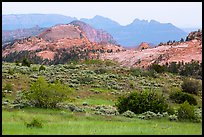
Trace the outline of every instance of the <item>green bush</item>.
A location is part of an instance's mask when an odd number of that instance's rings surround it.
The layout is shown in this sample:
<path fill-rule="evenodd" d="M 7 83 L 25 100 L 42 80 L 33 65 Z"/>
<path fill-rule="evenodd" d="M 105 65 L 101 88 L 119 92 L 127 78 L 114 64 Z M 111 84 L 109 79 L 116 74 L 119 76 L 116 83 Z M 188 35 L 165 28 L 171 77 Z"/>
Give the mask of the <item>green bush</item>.
<path fill-rule="evenodd" d="M 8 83 L 4 86 L 3 90 L 13 91 L 13 85 L 9 83 Z"/>
<path fill-rule="evenodd" d="M 26 127 L 29 128 L 33 128 L 34 127 L 38 128 L 42 128 L 42 122 L 35 118 L 29 123 L 26 123 Z"/>
<path fill-rule="evenodd" d="M 143 70 L 142 76 L 149 77 L 157 78 L 157 75 L 155 70 L 145 70 L 144 72 Z"/>
<path fill-rule="evenodd" d="M 156 113 L 161 112 L 167 112 L 169 108 L 169 107 L 164 96 L 159 95 L 154 92 L 150 92 L 144 91 L 142 92 L 133 92 L 131 93 L 127 96 L 123 96 L 119 97 L 116 103 L 116 106 L 120 114 L 121 113 L 122 113 L 128 110 L 129 110 L 135 113 L 136 114 L 140 114 L 147 111 L 151 111 Z"/>
<path fill-rule="evenodd" d="M 15 60 L 15 65 L 18 66 L 20 66 L 20 62 L 17 60 L 16 62 Z"/>
<path fill-rule="evenodd" d="M 156 72 L 156 71 L 152 69 L 148 70 L 143 70 L 139 68 L 132 68 L 131 67 L 130 72 L 133 76 L 137 76 L 137 77 L 141 76 L 146 77 L 151 77 L 156 78 L 157 77 Z"/>
<path fill-rule="evenodd" d="M 197 105 L 197 102 L 195 98 L 191 95 L 186 93 L 180 92 L 171 92 L 169 96 L 169 98 L 175 102 L 176 103 L 180 104 L 186 102 L 184 101 L 188 101 L 190 105 Z"/>
<path fill-rule="evenodd" d="M 197 120 L 197 116 L 196 118 L 194 107 L 190 105 L 186 100 L 183 104 L 181 104 L 180 108 L 178 110 L 178 120 L 181 121 L 196 121 Z"/>
<path fill-rule="evenodd" d="M 107 73 L 107 69 L 101 68 L 97 69 L 94 71 L 96 74 L 102 74 Z"/>
<path fill-rule="evenodd" d="M 158 73 L 162 73 L 166 71 L 166 70 L 165 66 L 162 66 L 158 64 L 152 64 L 149 68 L 150 70 L 154 70 Z"/>
<path fill-rule="evenodd" d="M 26 66 L 30 67 L 31 63 L 28 59 L 24 58 L 22 62 L 22 66 Z"/>
<path fill-rule="evenodd" d="M 25 92 L 25 97 L 30 103 L 36 107 L 45 108 L 55 108 L 57 103 L 64 101 L 66 99 L 68 94 L 71 89 L 67 86 L 63 85 L 59 82 L 56 82 L 52 84 L 47 83 L 47 81 L 43 78 L 45 77 L 39 77 L 36 82 L 32 83 L 32 84 L 29 91 Z"/>
<path fill-rule="evenodd" d="M 131 67 L 130 72 L 133 76 L 137 76 L 138 77 L 142 75 L 142 70 L 139 68 L 132 68 Z"/>
<path fill-rule="evenodd" d="M 183 92 L 186 92 L 192 94 L 198 95 L 198 93 L 201 89 L 202 87 L 201 83 L 197 80 L 192 79 L 190 78 L 186 78 L 185 80 L 184 78 L 182 85 L 181 85 Z"/>
<path fill-rule="evenodd" d="M 39 69 L 39 71 L 44 70 L 46 70 L 45 66 L 43 65 L 41 65 Z"/>
<path fill-rule="evenodd" d="M 13 75 L 15 73 L 14 70 L 15 69 L 10 68 L 9 67 L 8 74 Z"/>
<path fill-rule="evenodd" d="M 91 77 L 85 76 L 84 77 L 80 77 L 79 80 L 80 84 L 89 84 L 93 83 L 93 79 Z"/>
<path fill-rule="evenodd" d="M 34 71 L 38 71 L 39 70 L 37 66 L 33 66 L 31 70 Z"/>

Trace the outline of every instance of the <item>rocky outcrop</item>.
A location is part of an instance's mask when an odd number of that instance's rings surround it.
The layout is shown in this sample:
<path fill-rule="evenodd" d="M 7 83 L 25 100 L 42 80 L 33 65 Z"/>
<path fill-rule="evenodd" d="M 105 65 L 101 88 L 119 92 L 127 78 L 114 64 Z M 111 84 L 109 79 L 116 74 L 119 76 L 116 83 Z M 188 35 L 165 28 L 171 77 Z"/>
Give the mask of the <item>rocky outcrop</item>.
<path fill-rule="evenodd" d="M 194 40 L 194 39 L 202 41 L 202 30 L 198 30 L 198 31 L 191 32 L 187 37 L 186 39 L 187 41 Z"/>
<path fill-rule="evenodd" d="M 81 21 L 74 21 L 69 24 L 71 24 L 75 26 L 77 26 L 85 33 L 87 37 L 91 42 L 95 42 L 103 44 L 117 44 L 117 43 L 110 34 L 103 30 L 94 29 L 94 28 L 87 24 Z"/>
<path fill-rule="evenodd" d="M 82 34 L 81 30 L 78 29 L 80 28 L 73 26 L 75 25 L 68 24 L 64 25 L 57 25 L 53 27 L 49 28 L 37 36 L 47 41 L 56 41 L 62 39 L 79 39 L 83 38 L 84 34 Z"/>
<path fill-rule="evenodd" d="M 151 48 L 149 44 L 145 42 L 142 42 L 138 47 L 136 50 L 142 50 L 146 49 Z"/>

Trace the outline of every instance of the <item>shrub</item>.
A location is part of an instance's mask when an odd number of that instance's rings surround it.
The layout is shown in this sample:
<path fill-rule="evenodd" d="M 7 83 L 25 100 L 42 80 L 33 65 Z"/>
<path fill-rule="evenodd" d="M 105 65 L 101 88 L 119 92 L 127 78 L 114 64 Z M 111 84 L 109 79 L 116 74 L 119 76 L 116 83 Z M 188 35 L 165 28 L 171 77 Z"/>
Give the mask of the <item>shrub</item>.
<path fill-rule="evenodd" d="M 159 119 L 165 117 L 169 116 L 168 115 L 168 112 L 163 112 L 162 115 L 159 111 L 157 114 L 153 112 L 149 111 L 145 112 L 138 116 L 138 118 L 143 119 L 149 120 L 150 119 Z"/>
<path fill-rule="evenodd" d="M 100 115 L 118 115 L 119 113 L 116 108 L 112 107 L 113 106 L 109 106 L 99 105 L 100 106 L 96 106 L 94 110 L 96 111 L 95 114 Z"/>
<path fill-rule="evenodd" d="M 131 68 L 130 71 L 130 73 L 134 76 L 140 77 L 138 76 L 151 77 L 156 78 L 157 77 L 156 72 L 156 71 L 152 69 L 148 70 L 144 70 L 139 68 Z"/>
<path fill-rule="evenodd" d="M 149 77 L 157 78 L 157 75 L 155 70 L 145 70 L 144 72 L 143 70 L 142 76 Z"/>
<path fill-rule="evenodd" d="M 202 86 L 201 83 L 197 80 L 192 79 L 190 78 L 186 78 L 188 79 L 184 79 L 182 85 L 181 85 L 183 92 L 186 92 L 192 94 L 198 95 L 199 89 L 200 91 Z"/>
<path fill-rule="evenodd" d="M 166 70 L 165 66 L 162 66 L 158 64 L 152 64 L 149 68 L 150 70 L 154 70 L 158 73 L 162 73 L 166 71 Z"/>
<path fill-rule="evenodd" d="M 97 74 L 102 74 L 107 73 L 107 69 L 101 68 L 100 69 L 96 69 L 94 72 Z"/>
<path fill-rule="evenodd" d="M 67 95 L 69 91 L 71 91 L 69 87 L 61 84 L 60 82 L 56 82 L 53 84 L 48 84 L 44 77 L 39 77 L 36 82 L 34 82 L 31 86 L 29 91 L 25 92 L 25 98 L 32 104 L 36 107 L 45 108 L 55 108 L 57 103 L 61 102 L 67 98 Z"/>
<path fill-rule="evenodd" d="M 163 112 L 167 111 L 169 107 L 164 96 L 159 95 L 154 92 L 148 92 L 145 91 L 141 92 L 133 92 L 131 93 L 127 96 L 123 96 L 119 97 L 117 103 L 116 101 L 116 106 L 120 114 L 121 113 L 122 113 L 128 110 L 129 110 L 135 113 L 136 114 L 140 114 L 147 111 L 151 111 L 156 113 L 159 112 Z"/>
<path fill-rule="evenodd" d="M 31 63 L 28 59 L 24 58 L 22 62 L 22 66 L 26 66 L 30 67 Z"/>
<path fill-rule="evenodd" d="M 195 115 L 197 119 L 196 123 L 197 122 L 202 122 L 202 108 L 196 108 L 195 111 Z"/>
<path fill-rule="evenodd" d="M 39 119 L 34 118 L 30 123 L 26 123 L 26 127 L 29 128 L 33 128 L 34 127 L 38 128 L 42 128 L 42 124 L 41 121 L 37 120 Z"/>
<path fill-rule="evenodd" d="M 158 116 L 156 115 L 158 114 L 153 113 L 155 112 L 148 111 L 146 112 L 145 112 L 138 116 L 138 118 L 143 119 L 152 119 Z"/>
<path fill-rule="evenodd" d="M 131 111 L 127 110 L 127 111 L 122 114 L 122 115 L 126 117 L 133 118 L 135 115 L 135 113 Z"/>
<path fill-rule="evenodd" d="M 7 83 L 3 89 L 4 90 L 13 91 L 13 85 L 9 83 Z"/>
<path fill-rule="evenodd" d="M 14 73 L 14 69 L 10 68 L 9 67 L 8 74 L 13 75 Z"/>
<path fill-rule="evenodd" d="M 187 120 L 192 121 L 196 121 L 197 120 L 197 116 L 196 118 L 194 107 L 190 105 L 186 100 L 183 104 L 181 104 L 180 108 L 178 110 L 178 120 L 181 121 L 189 121 Z"/>
<path fill-rule="evenodd" d="M 178 118 L 174 113 L 173 115 L 171 115 L 167 118 L 171 121 L 177 121 L 178 119 Z"/>
<path fill-rule="evenodd" d="M 33 66 L 32 69 L 32 71 L 38 71 L 38 67 L 37 66 Z"/>
<path fill-rule="evenodd" d="M 39 71 L 44 70 L 46 70 L 45 66 L 43 65 L 41 65 L 39 69 Z"/>
<path fill-rule="evenodd" d="M 17 60 L 16 59 L 15 64 L 16 66 L 20 66 L 20 62 Z"/>
<path fill-rule="evenodd" d="M 176 103 L 180 104 L 186 102 L 184 101 L 188 101 L 190 105 L 197 105 L 197 102 L 195 98 L 191 95 L 186 93 L 180 92 L 171 92 L 169 96 L 169 98 L 175 102 Z"/>
<path fill-rule="evenodd" d="M 139 68 L 131 68 L 130 71 L 133 76 L 137 76 L 137 77 L 142 75 L 142 70 Z"/>
<path fill-rule="evenodd" d="M 93 83 L 93 79 L 91 77 L 85 76 L 80 78 L 79 77 L 80 84 L 89 84 Z"/>

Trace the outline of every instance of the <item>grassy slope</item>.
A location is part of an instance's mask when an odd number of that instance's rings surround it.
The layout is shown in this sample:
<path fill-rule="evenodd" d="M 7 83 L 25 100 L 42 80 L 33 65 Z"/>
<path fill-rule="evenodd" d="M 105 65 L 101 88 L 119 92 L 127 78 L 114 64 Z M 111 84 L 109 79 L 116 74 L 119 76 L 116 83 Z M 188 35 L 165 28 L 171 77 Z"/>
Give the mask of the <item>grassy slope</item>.
<path fill-rule="evenodd" d="M 9 93 L 5 96 L 12 101 L 15 97 L 16 91 L 24 89 L 29 89 L 30 82 L 34 79 L 33 76 L 44 76 L 49 80 L 61 79 L 64 83 L 69 85 L 79 81 L 80 77 L 86 76 L 90 77 L 95 81 L 91 84 L 75 84 L 78 86 L 73 87 L 74 91 L 66 102 L 71 102 L 78 106 L 82 106 L 83 102 L 87 102 L 89 106 L 104 105 L 114 105 L 119 96 L 135 90 L 141 89 L 145 90 L 151 88 L 156 92 L 162 93 L 164 87 L 169 90 L 164 91 L 163 94 L 168 98 L 170 91 L 179 90 L 182 80 L 181 76 L 170 74 L 159 74 L 159 77 L 155 78 L 149 77 L 132 76 L 127 68 L 120 67 L 109 62 L 102 63 L 96 61 L 95 63 L 89 62 L 84 64 L 70 65 L 66 65 L 66 67 L 59 65 L 52 67 L 48 65 L 46 71 L 37 72 L 35 68 L 39 68 L 39 65 L 31 65 L 31 67 L 24 70 L 20 67 L 18 67 L 11 63 L 3 63 L 3 69 L 2 73 L 3 77 L 3 87 L 8 83 L 14 84 L 14 93 Z M 151 120 L 147 121 L 138 119 L 131 119 L 119 116 L 112 117 L 92 115 L 87 113 L 75 113 L 67 111 L 61 115 L 61 110 L 28 109 L 23 109 L 21 110 L 13 110 L 11 111 L 3 110 L 2 124 L 3 134 L 202 134 L 202 127 L 200 123 L 191 123 L 171 122 L 167 120 Z M 36 117 L 43 121 L 44 127 L 41 129 L 27 129 L 23 122 L 29 122 L 34 117 Z M 95 74 L 93 71 L 100 68 L 106 68 L 107 72 L 103 74 Z M 202 99 L 197 96 L 198 106 L 202 106 Z M 123 87 L 123 89 L 115 89 L 111 87 L 115 82 L 117 87 Z M 14 69 L 14 74 L 12 75 L 8 74 L 8 69 Z M 171 102 L 172 106 L 178 107 L 179 105 Z M 5 76 L 17 76 L 10 79 Z M 110 78 L 110 75 L 117 76 Z M 98 88 L 94 86 L 98 84 Z M 53 75 L 49 74 L 53 73 Z"/>

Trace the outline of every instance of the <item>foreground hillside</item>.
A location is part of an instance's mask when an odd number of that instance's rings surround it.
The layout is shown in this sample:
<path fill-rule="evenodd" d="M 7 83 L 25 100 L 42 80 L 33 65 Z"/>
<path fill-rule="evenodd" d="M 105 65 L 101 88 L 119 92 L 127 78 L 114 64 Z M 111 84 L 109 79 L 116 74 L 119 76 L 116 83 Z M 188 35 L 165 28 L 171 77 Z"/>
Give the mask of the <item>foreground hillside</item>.
<path fill-rule="evenodd" d="M 44 69 L 40 69 L 40 65 L 32 63 L 30 67 L 24 66 L 20 66 L 22 64 L 2 62 L 2 106 L 3 110 L 2 125 L 3 134 L 201 134 L 202 127 L 200 122 L 196 123 L 189 122 L 169 121 L 169 117 L 164 117 L 160 119 L 140 119 L 138 115 L 132 118 L 128 117 L 123 114 L 119 114 L 116 105 L 117 99 L 123 95 L 127 95 L 133 92 L 143 91 L 152 92 L 163 94 L 170 106 L 175 110 L 176 110 L 182 105 L 174 102 L 170 97 L 171 92 L 181 92 L 182 90 L 181 86 L 185 77 L 179 75 L 166 72 L 164 73 L 158 73 L 150 71 L 140 71 L 137 69 L 132 69 L 123 67 L 116 63 L 111 61 L 87 60 L 88 61 L 75 63 L 52 65 L 46 65 Z M 57 108 L 52 109 L 38 108 L 31 106 L 27 106 L 25 101 L 22 97 L 23 93 L 30 90 L 30 85 L 37 80 L 41 76 L 45 77 L 48 83 L 55 83 L 57 80 L 69 87 L 71 91 L 65 101 L 59 103 Z M 201 89 L 197 95 L 191 94 L 196 99 L 197 103 L 194 107 L 197 109 L 202 108 L 202 91 Z M 34 119 L 42 124 L 42 128 L 32 127 L 34 128 L 25 127 Z M 195 80 L 201 84 L 202 80 Z"/>

